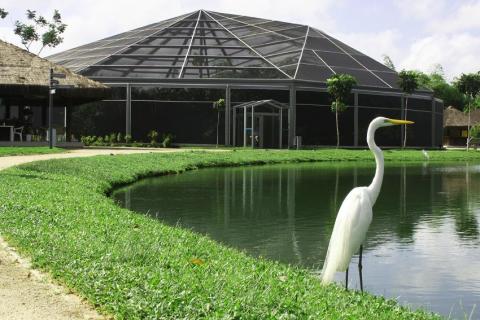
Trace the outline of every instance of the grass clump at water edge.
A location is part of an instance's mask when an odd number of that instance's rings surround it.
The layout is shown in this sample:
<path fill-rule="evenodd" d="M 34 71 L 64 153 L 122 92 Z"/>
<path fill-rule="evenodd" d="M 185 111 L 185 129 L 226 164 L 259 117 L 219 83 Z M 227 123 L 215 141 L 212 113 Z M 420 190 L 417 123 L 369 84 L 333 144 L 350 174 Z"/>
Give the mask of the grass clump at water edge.
<path fill-rule="evenodd" d="M 165 225 L 155 220 L 119 207 L 105 195 L 118 185 L 130 183 L 142 177 L 172 173 L 204 167 L 306 161 L 334 160 L 335 154 L 345 160 L 371 159 L 368 153 L 356 152 L 352 153 L 339 150 L 327 157 L 320 151 L 287 152 L 283 151 L 190 152 L 170 154 L 152 154 L 96 157 L 46 161 L 28 164 L 1 172 L 0 231 L 10 244 L 18 247 L 21 252 L 31 257 L 34 266 L 48 271 L 57 279 L 87 299 L 99 309 L 120 319 L 195 318 L 230 319 L 309 319 L 434 319 L 438 316 L 421 311 L 413 312 L 381 297 L 345 291 L 334 285 L 322 287 L 318 279 L 305 270 L 263 259 L 255 259 L 237 250 L 221 245 L 205 236 L 186 230 Z"/>

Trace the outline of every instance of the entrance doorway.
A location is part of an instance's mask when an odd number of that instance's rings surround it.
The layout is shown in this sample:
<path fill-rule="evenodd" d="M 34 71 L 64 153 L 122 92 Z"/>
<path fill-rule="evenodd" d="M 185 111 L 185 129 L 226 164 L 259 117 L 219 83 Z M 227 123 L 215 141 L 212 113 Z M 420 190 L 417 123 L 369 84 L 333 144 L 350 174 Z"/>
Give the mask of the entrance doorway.
<path fill-rule="evenodd" d="M 282 148 L 284 131 L 284 110 L 288 109 L 288 105 L 286 105 L 274 100 L 261 100 L 243 103 L 233 107 L 233 145 L 256 148 Z"/>

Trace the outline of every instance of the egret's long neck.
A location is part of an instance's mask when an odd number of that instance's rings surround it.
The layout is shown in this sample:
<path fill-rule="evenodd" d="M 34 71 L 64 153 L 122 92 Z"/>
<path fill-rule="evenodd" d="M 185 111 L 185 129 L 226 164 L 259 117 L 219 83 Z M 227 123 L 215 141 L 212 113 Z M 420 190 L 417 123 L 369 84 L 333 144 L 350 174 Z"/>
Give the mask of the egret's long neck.
<path fill-rule="evenodd" d="M 370 125 L 368 129 L 367 136 L 367 141 L 369 148 L 373 153 L 375 157 L 376 165 L 376 170 L 375 175 L 371 183 L 368 187 L 370 193 L 370 197 L 373 205 L 376 201 L 380 192 L 383 179 L 384 171 L 384 159 L 383 154 L 380 148 L 376 144 L 374 138 L 375 132 L 377 128 L 375 125 Z"/>

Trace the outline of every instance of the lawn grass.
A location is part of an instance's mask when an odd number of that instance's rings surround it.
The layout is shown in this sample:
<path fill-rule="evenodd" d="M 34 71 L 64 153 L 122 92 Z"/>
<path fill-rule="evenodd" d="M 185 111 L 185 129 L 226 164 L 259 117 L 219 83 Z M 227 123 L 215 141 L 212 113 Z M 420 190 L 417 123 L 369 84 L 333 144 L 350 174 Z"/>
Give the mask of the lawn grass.
<path fill-rule="evenodd" d="M 9 156 L 27 155 L 38 154 L 43 154 L 58 153 L 65 152 L 65 149 L 55 147 L 51 149 L 48 147 L 0 147 L 0 157 Z"/>
<path fill-rule="evenodd" d="M 31 257 L 34 267 L 48 271 L 61 282 L 88 300 L 101 311 L 112 314 L 119 319 L 196 319 L 200 318 L 221 319 L 436 319 L 440 317 L 420 310 L 413 312 L 391 300 L 351 291 L 347 292 L 335 285 L 321 286 L 318 279 L 306 270 L 263 259 L 256 259 L 238 250 L 221 245 L 205 236 L 184 229 L 168 226 L 146 216 L 120 208 L 107 195 L 116 186 L 133 182 L 143 177 L 173 173 L 205 167 L 309 161 L 359 161 L 373 159 L 369 151 L 333 150 L 305 151 L 242 151 L 225 152 L 186 152 L 163 154 L 156 153 L 53 160 L 27 164 L 0 172 L 0 232 L 10 244 L 18 248 L 21 254 Z M 444 151 L 433 152 L 429 154 L 431 161 L 480 160 L 480 152 Z M 392 161 L 417 161 L 425 158 L 420 151 L 390 151 L 385 153 L 386 159 Z"/>

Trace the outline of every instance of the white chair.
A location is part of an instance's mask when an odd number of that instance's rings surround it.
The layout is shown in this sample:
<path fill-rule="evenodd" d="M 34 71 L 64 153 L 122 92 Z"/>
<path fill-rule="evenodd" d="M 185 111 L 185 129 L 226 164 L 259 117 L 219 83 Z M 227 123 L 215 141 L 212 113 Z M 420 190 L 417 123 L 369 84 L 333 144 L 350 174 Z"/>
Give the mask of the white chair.
<path fill-rule="evenodd" d="M 22 140 L 23 142 L 23 132 L 24 126 L 22 126 L 14 128 L 14 139 L 15 141 L 15 136 L 18 135 L 21 142 Z"/>

